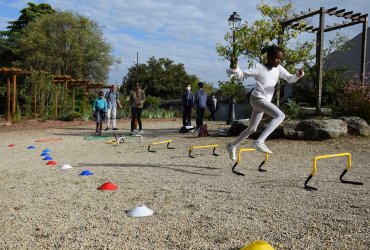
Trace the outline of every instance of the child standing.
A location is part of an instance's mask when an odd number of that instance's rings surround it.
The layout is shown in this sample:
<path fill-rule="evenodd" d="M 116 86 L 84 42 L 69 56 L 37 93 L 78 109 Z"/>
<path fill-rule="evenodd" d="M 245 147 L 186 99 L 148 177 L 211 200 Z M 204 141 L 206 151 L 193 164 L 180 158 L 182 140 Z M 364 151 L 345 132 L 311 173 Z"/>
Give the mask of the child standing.
<path fill-rule="evenodd" d="M 264 153 L 272 154 L 271 150 L 266 146 L 264 142 L 267 138 L 278 126 L 284 119 L 285 115 L 278 107 L 271 103 L 275 88 L 279 78 L 283 79 L 289 83 L 295 82 L 305 74 L 302 69 L 298 70 L 294 75 L 289 73 L 286 69 L 281 66 L 280 63 L 283 57 L 283 49 L 275 45 L 265 48 L 261 51 L 263 54 L 267 52 L 267 63 L 263 64 L 258 63 L 252 68 L 242 71 L 239 68 L 227 70 L 227 73 L 231 76 L 242 80 L 248 77 L 254 77 L 256 81 L 256 85 L 251 94 L 250 103 L 253 109 L 250 119 L 250 126 L 242 132 L 233 142 L 228 144 L 227 148 L 230 157 L 234 162 L 236 159 L 236 150 L 238 145 L 251 134 L 255 132 L 265 112 L 273 118 L 258 138 L 258 139 L 253 142 L 252 147 Z"/>
<path fill-rule="evenodd" d="M 95 119 L 96 117 L 96 133 L 100 135 L 101 135 L 102 127 L 103 120 L 105 119 L 105 114 L 107 111 L 107 103 L 105 98 L 104 97 L 104 92 L 100 90 L 98 98 L 95 99 L 93 108 Z"/>

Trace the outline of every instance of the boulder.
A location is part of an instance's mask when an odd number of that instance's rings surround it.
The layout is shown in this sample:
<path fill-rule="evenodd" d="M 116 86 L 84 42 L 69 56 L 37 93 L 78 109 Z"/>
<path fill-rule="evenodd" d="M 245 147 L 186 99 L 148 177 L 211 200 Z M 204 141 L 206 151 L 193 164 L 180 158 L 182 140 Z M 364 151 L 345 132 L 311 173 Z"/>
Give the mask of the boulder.
<path fill-rule="evenodd" d="M 368 136 L 370 135 L 370 127 L 367 123 L 366 121 L 359 117 L 353 116 L 349 116 L 351 117 L 341 117 L 341 119 L 347 123 L 348 133 L 353 135 Z"/>
<path fill-rule="evenodd" d="M 314 140 L 319 140 L 332 139 L 337 138 L 342 136 L 346 136 L 348 131 L 346 122 L 342 120 L 338 119 L 334 119 L 320 120 L 311 119 L 307 120 L 300 121 L 297 125 L 296 130 L 304 132 L 303 139 Z"/>

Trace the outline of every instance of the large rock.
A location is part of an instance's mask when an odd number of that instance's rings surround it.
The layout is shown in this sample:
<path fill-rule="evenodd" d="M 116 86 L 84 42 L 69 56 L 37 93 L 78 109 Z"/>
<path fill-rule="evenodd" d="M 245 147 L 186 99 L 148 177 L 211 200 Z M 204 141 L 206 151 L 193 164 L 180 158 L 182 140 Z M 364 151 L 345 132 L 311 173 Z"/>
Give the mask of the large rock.
<path fill-rule="evenodd" d="M 365 120 L 364 120 L 359 117 L 353 116 L 349 116 L 351 117 L 341 117 L 341 119 L 345 121 L 347 123 L 348 133 L 353 135 L 368 136 L 370 135 L 370 127 Z"/>
<path fill-rule="evenodd" d="M 346 122 L 342 120 L 338 119 L 334 119 L 320 120 L 311 119 L 305 120 L 299 122 L 296 127 L 298 131 L 302 131 L 304 133 L 303 138 L 310 140 L 319 140 L 332 139 L 337 138 L 342 136 L 346 136 L 348 131 Z"/>
<path fill-rule="evenodd" d="M 240 120 L 235 120 L 233 121 L 229 130 L 229 136 L 237 136 L 244 130 L 249 126 L 249 119 L 242 119 Z"/>

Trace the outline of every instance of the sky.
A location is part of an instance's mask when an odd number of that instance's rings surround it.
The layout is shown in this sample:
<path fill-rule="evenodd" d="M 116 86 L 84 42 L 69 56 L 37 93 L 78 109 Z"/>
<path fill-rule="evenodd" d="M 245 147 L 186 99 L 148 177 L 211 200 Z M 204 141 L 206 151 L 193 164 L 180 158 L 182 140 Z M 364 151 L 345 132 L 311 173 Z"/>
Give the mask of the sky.
<path fill-rule="evenodd" d="M 256 6 L 261 1 L 253 0 L 167 0 L 67 0 L 48 0 L 42 1 L 34 0 L 33 3 L 48 3 L 56 10 L 71 10 L 88 17 L 99 24 L 104 34 L 105 40 L 113 46 L 113 56 L 121 59 L 122 63 L 114 65 L 110 68 L 108 84 L 121 84 L 123 77 L 127 72 L 128 68 L 134 65 L 138 53 L 139 63 L 146 63 L 150 57 L 171 59 L 175 63 L 183 63 L 188 74 L 194 74 L 201 80 L 218 86 L 218 81 L 228 80 L 225 71 L 230 64 L 217 55 L 216 48 L 216 43 L 224 43 L 224 36 L 229 30 L 227 18 L 235 11 L 241 16 L 242 22 L 246 21 L 250 23 L 260 18 Z M 339 0 L 294 0 L 293 2 L 297 12 L 324 7 L 328 8 L 335 7 L 365 14 L 370 12 L 370 0 L 349 0 L 345 1 Z M 0 30 L 6 30 L 7 22 L 18 19 L 20 10 L 27 7 L 27 3 L 32 0 L 0 0 Z M 361 24 L 339 30 L 342 34 L 352 39 L 362 31 Z M 334 18 L 327 15 L 326 24 L 340 23 L 345 20 L 339 17 Z M 316 36 L 312 34 L 305 34 L 297 38 L 303 40 L 313 40 Z M 335 31 L 324 34 L 326 42 L 335 35 Z M 242 69 L 247 66 L 246 59 L 239 58 L 239 64 Z M 278 5 L 278 0 L 264 0 L 271 5 Z M 313 25 L 319 22 L 312 20 Z"/>

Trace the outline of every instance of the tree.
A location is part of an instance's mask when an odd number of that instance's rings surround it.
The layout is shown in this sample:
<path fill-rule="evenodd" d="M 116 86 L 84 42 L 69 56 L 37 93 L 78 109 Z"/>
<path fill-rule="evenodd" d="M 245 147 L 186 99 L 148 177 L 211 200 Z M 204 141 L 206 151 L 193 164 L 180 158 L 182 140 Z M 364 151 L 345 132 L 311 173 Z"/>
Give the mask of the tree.
<path fill-rule="evenodd" d="M 11 66 L 14 60 L 18 59 L 17 54 L 15 54 L 15 47 L 17 39 L 19 38 L 23 29 L 28 26 L 28 24 L 36 19 L 41 17 L 45 15 L 55 13 L 55 12 L 49 4 L 41 3 L 43 4 L 35 4 L 30 2 L 26 4 L 29 6 L 20 11 L 21 14 L 17 20 L 8 22 L 10 26 L 7 26 L 8 30 L 6 31 L 0 31 L 0 65 L 5 66 Z"/>
<path fill-rule="evenodd" d="M 294 71 L 297 64 L 303 64 L 308 67 L 312 62 L 315 57 L 313 50 L 315 43 L 313 42 L 301 42 L 297 40 L 292 40 L 292 38 L 296 38 L 301 32 L 294 30 L 286 30 L 283 35 L 281 33 L 282 27 L 280 23 L 291 18 L 293 13 L 294 7 L 290 1 L 279 0 L 279 6 L 270 6 L 263 1 L 262 1 L 256 6 L 261 15 L 261 19 L 257 20 L 251 24 L 245 22 L 239 30 L 235 31 L 235 43 L 234 45 L 231 33 L 227 33 L 224 38 L 227 43 L 227 45 L 217 44 L 216 49 L 218 54 L 225 59 L 230 60 L 232 55 L 232 47 L 233 45 L 237 47 L 238 55 L 244 55 L 248 61 L 249 66 L 252 66 L 256 61 L 262 64 L 265 60 L 266 55 L 261 53 L 261 49 L 273 43 L 277 44 L 279 39 L 282 41 L 280 45 L 284 50 L 284 56 L 282 65 L 290 71 Z M 229 87 L 225 84 L 224 89 L 231 88 L 226 92 L 238 91 L 238 88 L 233 87 L 231 83 Z"/>
<path fill-rule="evenodd" d="M 98 24 L 81 15 L 68 11 L 65 12 L 58 12 L 40 17 L 23 29 L 22 34 L 18 41 L 17 47 L 18 47 L 17 53 L 20 55 L 20 59 L 16 64 L 24 68 L 32 67 L 35 69 L 42 70 L 56 74 L 63 74 L 70 75 L 74 78 L 80 78 L 99 81 L 105 81 L 109 72 L 109 67 L 114 62 L 114 58 L 110 54 L 112 47 L 104 40 L 102 32 Z"/>
<path fill-rule="evenodd" d="M 161 58 L 157 59 L 152 57 L 148 59 L 146 64 L 133 65 L 128 70 L 128 74 L 123 78 L 125 79 L 122 86 L 123 92 L 128 93 L 133 87 L 135 82 L 139 82 L 145 90 L 147 95 L 155 96 L 164 99 L 179 99 L 187 84 L 191 84 L 194 90 L 199 80 L 195 75 L 188 74 L 185 69 L 183 64 L 174 64 L 173 61 L 167 58 Z M 206 91 L 213 91 L 213 87 L 209 84 L 205 84 Z"/>

